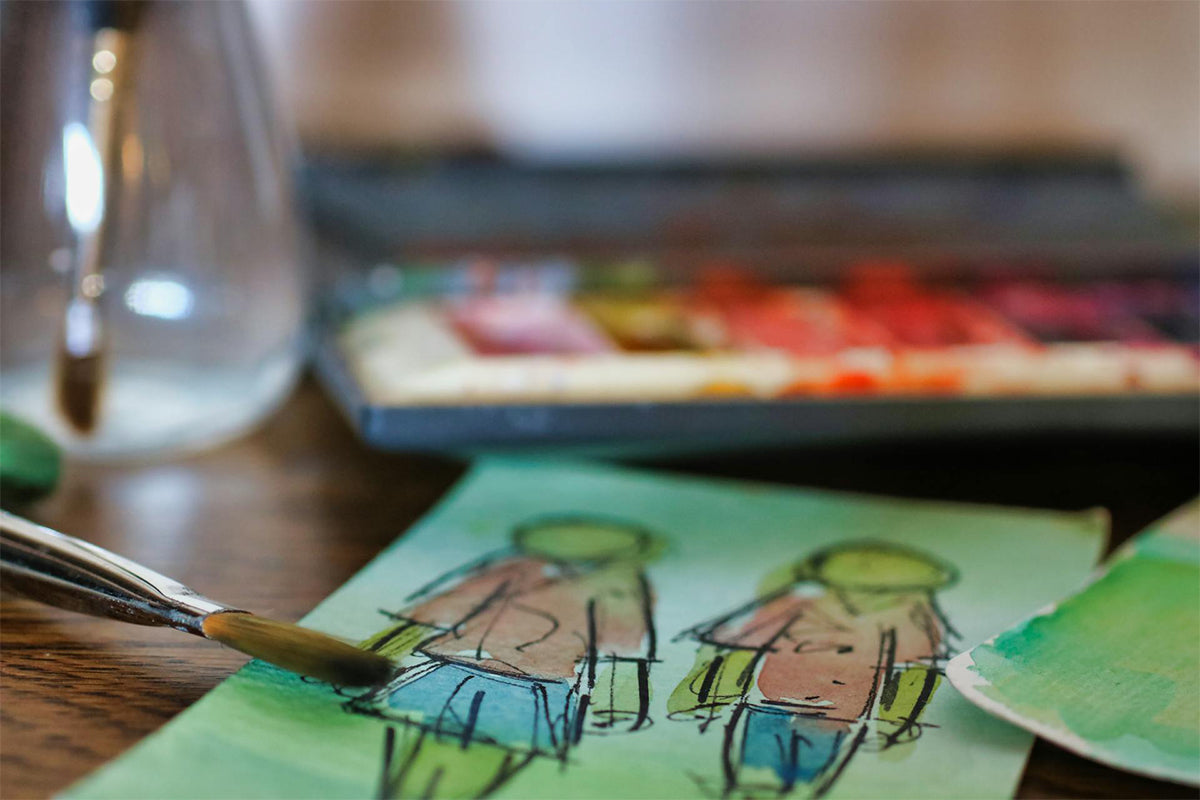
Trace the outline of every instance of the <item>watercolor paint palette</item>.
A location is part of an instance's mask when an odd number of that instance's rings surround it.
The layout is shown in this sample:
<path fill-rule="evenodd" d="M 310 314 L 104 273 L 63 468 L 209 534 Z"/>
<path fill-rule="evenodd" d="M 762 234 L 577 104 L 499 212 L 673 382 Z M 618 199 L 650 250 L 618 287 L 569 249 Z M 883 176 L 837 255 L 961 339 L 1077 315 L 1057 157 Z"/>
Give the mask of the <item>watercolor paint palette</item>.
<path fill-rule="evenodd" d="M 365 295 L 343 297 L 348 312 L 327 338 L 319 360 L 322 372 L 367 440 L 383 447 L 430 447 L 528 443 L 721 440 L 733 444 L 833 437 L 1027 430 L 1086 427 L 1185 428 L 1196 425 L 1200 380 L 1200 287 L 1178 276 L 1062 282 L 1008 275 L 957 283 L 920 281 L 902 264 L 876 262 L 850 265 L 836 284 L 808 285 L 769 283 L 730 265 L 701 270 L 690 284 L 672 282 L 648 262 L 594 267 L 562 261 L 503 265 L 483 261 L 426 270 L 378 268 Z"/>

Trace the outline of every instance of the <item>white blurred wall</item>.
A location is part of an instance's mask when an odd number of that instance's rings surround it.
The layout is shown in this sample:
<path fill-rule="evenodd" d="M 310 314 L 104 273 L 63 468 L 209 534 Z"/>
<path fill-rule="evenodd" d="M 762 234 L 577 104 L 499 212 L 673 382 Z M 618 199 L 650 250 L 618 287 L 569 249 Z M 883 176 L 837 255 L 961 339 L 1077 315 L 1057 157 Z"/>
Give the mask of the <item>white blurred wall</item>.
<path fill-rule="evenodd" d="M 393 2 L 252 0 L 281 89 L 310 147 L 450 147 L 483 143 L 532 157 L 651 157 L 664 154 L 800 152 L 862 147 L 971 146 L 1066 144 L 1119 148 L 1138 167 L 1149 189 L 1166 198 L 1194 205 L 1200 195 L 1200 3 L 1193 0 L 1112 2 L 701 2 L 647 0 L 620 2 Z"/>

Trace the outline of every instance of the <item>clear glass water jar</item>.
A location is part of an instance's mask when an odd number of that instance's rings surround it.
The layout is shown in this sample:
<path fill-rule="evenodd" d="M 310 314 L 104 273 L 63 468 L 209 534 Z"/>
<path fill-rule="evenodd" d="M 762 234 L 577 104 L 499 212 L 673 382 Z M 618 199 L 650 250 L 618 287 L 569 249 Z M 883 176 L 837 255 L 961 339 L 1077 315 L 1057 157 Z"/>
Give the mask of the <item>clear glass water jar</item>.
<path fill-rule="evenodd" d="M 238 2 L 143 2 L 119 49 L 105 45 L 92 3 L 6 3 L 0 6 L 3 135 L 0 144 L 0 407 L 42 427 L 76 456 L 103 458 L 139 457 L 201 448 L 245 431 L 281 402 L 295 382 L 304 350 L 306 283 L 291 185 L 291 147 L 273 114 L 267 83 L 245 7 Z M 60 380 L 65 314 L 82 288 L 103 332 L 93 428 L 82 433 L 62 409 Z M 96 120 L 107 103 L 120 103 L 109 149 L 99 152 Z M 92 273 L 79 277 L 88 246 L 97 250 Z M 129 67 L 118 84 L 114 68 Z"/>

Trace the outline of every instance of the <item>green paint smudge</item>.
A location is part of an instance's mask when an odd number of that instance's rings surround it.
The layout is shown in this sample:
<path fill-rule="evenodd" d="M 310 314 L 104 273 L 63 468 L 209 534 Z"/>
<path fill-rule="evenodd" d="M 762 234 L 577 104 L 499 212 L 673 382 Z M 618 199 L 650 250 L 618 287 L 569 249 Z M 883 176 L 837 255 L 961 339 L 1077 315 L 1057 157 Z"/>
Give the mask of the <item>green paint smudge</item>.
<path fill-rule="evenodd" d="M 1170 768 L 1195 771 L 1200 754 L 1200 573 L 1195 558 L 1179 561 L 1151 556 L 1155 549 L 1138 547 L 1132 556 L 1118 560 L 1105 576 L 1046 616 L 1037 617 L 973 651 L 974 670 L 989 682 L 980 692 L 1028 717 L 1069 732 L 1131 765 L 1153 766 L 1157 762 Z"/>

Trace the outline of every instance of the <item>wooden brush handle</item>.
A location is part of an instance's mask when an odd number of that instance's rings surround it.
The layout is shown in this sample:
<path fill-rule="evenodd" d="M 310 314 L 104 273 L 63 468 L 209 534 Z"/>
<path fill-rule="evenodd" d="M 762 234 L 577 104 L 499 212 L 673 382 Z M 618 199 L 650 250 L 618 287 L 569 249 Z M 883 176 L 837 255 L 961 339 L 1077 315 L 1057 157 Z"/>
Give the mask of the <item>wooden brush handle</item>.
<path fill-rule="evenodd" d="M 167 626 L 202 636 L 201 622 L 209 613 L 232 610 L 196 593 L 179 582 L 99 547 L 38 525 L 8 512 L 0 511 L 0 572 L 5 586 L 42 602 L 75 611 L 145 625 Z"/>

